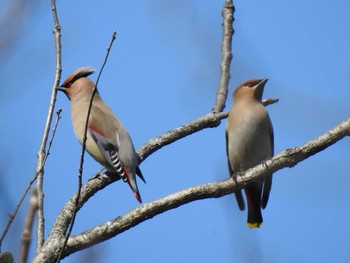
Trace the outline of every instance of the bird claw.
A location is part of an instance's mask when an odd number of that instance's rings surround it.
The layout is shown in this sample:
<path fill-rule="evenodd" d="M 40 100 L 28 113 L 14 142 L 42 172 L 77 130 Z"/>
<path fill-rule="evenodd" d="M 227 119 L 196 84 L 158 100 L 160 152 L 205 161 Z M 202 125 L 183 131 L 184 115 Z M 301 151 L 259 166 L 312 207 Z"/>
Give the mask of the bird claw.
<path fill-rule="evenodd" d="M 89 182 L 95 179 L 100 179 L 103 174 L 104 174 L 106 173 L 102 173 L 105 168 L 103 167 L 98 171 L 89 179 L 88 178 L 88 182 Z"/>

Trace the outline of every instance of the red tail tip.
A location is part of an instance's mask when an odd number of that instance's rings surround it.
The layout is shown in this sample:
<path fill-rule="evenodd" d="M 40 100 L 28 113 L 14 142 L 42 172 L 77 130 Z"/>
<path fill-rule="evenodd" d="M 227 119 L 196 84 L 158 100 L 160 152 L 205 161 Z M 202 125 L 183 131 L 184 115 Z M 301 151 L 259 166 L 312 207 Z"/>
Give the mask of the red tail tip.
<path fill-rule="evenodd" d="M 139 201 L 138 202 L 142 203 L 142 200 L 140 196 L 137 192 L 134 192 L 134 194 L 135 198 Z"/>

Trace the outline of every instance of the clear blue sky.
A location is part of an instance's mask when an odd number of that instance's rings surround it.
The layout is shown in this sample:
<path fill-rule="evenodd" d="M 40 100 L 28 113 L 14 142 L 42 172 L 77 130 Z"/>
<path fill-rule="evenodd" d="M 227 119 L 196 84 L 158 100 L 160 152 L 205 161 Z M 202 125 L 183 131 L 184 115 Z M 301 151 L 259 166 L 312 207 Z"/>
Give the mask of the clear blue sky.
<path fill-rule="evenodd" d="M 62 29 L 62 56 L 63 64 L 62 81 L 77 68 L 88 65 L 100 69 L 112 32 L 116 30 L 118 35 L 99 85 L 101 95 L 117 114 L 129 131 L 137 148 L 152 138 L 210 112 L 218 84 L 221 40 L 221 12 L 224 1 L 188 0 L 154 1 L 78 1 L 58 1 L 58 11 Z M 233 196 L 195 202 L 158 216 L 104 243 L 91 248 L 99 262 L 290 262 L 349 262 L 350 204 L 349 139 L 346 139 L 291 169 L 287 168 L 275 174 L 269 204 L 263 212 L 264 225 L 261 229 L 249 230 L 246 225 L 246 212 L 239 211 Z M 239 83 L 249 78 L 269 78 L 264 97 L 277 97 L 281 102 L 267 107 L 274 125 L 276 153 L 302 144 L 320 135 L 349 116 L 350 80 L 350 66 L 349 1 L 276 1 L 236 1 L 233 43 L 233 62 L 231 70 L 230 94 Z M 13 210 L 19 197 L 34 174 L 37 153 L 41 139 L 54 77 L 55 63 L 55 50 L 52 32 L 53 24 L 50 1 L 36 1 L 25 9 L 16 39 L 6 54 L 1 54 L 0 125 L 0 228 L 2 232 L 8 212 Z M 205 130 L 166 147 L 149 157 L 141 166 L 148 185 L 139 184 L 144 203 L 191 186 L 228 178 L 226 162 L 223 121 L 218 128 Z M 63 94 L 59 94 L 56 106 L 63 111 L 56 138 L 45 171 L 45 209 L 47 234 L 61 208 L 76 191 L 80 146 L 76 141 L 71 127 L 69 102 Z M 138 205 L 127 185 L 119 181 L 96 194 L 78 215 L 73 233 L 77 233 L 117 217 Z M 3 250 L 10 249 L 17 257 L 19 240 L 28 203 L 27 199 L 3 246 Z M 84 168 L 84 182 L 101 167 L 87 155 Z M 81 262 L 87 253 L 80 251 L 63 262 Z M 0 8 L 4 11 L 11 1 L 3 1 Z M 226 110 L 233 104 L 229 97 Z M 97 73 L 90 78 L 96 81 Z"/>

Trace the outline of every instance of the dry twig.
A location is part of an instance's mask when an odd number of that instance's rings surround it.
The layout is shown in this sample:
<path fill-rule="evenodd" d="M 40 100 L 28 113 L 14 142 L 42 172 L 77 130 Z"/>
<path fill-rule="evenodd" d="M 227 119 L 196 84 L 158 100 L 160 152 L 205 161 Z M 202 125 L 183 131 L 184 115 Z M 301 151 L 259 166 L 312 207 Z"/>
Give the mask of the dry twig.
<path fill-rule="evenodd" d="M 27 262 L 28 254 L 32 236 L 32 231 L 34 220 L 35 214 L 38 208 L 38 193 L 37 188 L 33 188 L 32 192 L 31 192 L 29 204 L 29 209 L 26 217 L 24 229 L 22 233 L 21 243 L 19 255 L 19 263 L 25 263 Z"/>

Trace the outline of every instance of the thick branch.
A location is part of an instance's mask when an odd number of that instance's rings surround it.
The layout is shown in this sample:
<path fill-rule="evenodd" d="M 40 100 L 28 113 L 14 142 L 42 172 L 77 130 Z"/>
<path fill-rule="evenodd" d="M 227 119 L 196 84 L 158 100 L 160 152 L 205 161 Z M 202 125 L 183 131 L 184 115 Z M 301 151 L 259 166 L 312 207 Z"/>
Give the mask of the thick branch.
<path fill-rule="evenodd" d="M 75 208 L 77 213 L 83 205 L 97 192 L 120 178 L 114 177 L 110 177 L 105 174 L 95 177 L 86 183 L 81 189 L 80 197 L 77 209 L 75 205 L 77 194 L 74 195 L 67 203 L 61 211 L 57 217 L 53 227 L 41 251 L 35 258 L 33 261 L 38 263 L 47 262 L 53 262 L 56 258 L 59 253 L 64 241 L 66 232 L 75 210 Z"/>
<path fill-rule="evenodd" d="M 166 211 L 196 200 L 219 197 L 232 193 L 236 189 L 240 188 L 269 173 L 273 173 L 285 167 L 291 167 L 311 156 L 325 149 L 340 140 L 346 136 L 350 136 L 350 118 L 321 136 L 299 147 L 288 149 L 259 165 L 243 173 L 238 177 L 237 184 L 230 179 L 220 182 L 206 184 L 192 187 L 138 207 L 122 216 L 94 228 L 90 230 L 70 238 L 67 244 L 67 248 L 64 252 L 63 257 L 67 256 L 75 252 L 104 241 L 146 220 Z M 72 214 L 74 196 L 66 205 L 61 212 L 50 235 L 47 240 L 41 252 L 33 262 L 52 262 L 56 256 L 55 252 L 60 246 L 67 222 L 63 222 L 68 219 Z M 79 207 L 80 207 L 100 188 L 102 188 L 115 180 L 105 176 L 90 181 L 83 187 Z"/>
<path fill-rule="evenodd" d="M 230 179 L 220 182 L 204 184 L 186 189 L 149 203 L 143 205 L 117 218 L 71 238 L 67 245 L 67 249 L 65 256 L 104 241 L 121 233 L 157 215 L 193 201 L 209 198 L 217 198 L 229 194 L 258 179 L 263 177 L 267 174 L 274 173 L 286 167 L 292 167 L 302 161 L 327 148 L 346 136 L 350 136 L 350 118 L 317 138 L 308 142 L 301 146 L 286 150 L 263 163 L 241 174 L 238 178 L 237 183 Z"/>
<path fill-rule="evenodd" d="M 210 113 L 191 122 L 169 131 L 157 137 L 150 140 L 141 147 L 138 151 L 141 161 L 143 161 L 150 155 L 161 148 L 174 142 L 187 136 L 206 128 L 211 128 L 216 127 L 220 125 L 222 119 L 227 117 L 228 112 L 223 112 L 218 114 Z"/>

